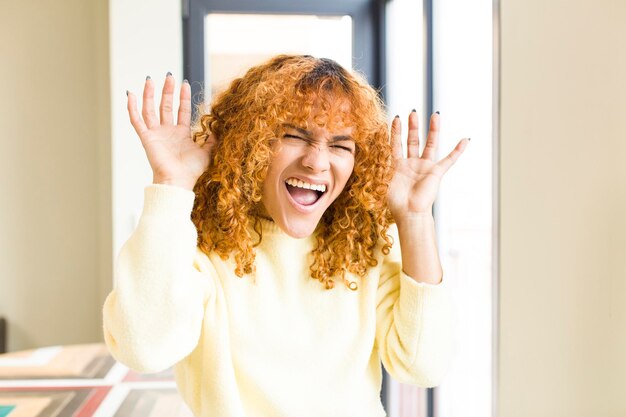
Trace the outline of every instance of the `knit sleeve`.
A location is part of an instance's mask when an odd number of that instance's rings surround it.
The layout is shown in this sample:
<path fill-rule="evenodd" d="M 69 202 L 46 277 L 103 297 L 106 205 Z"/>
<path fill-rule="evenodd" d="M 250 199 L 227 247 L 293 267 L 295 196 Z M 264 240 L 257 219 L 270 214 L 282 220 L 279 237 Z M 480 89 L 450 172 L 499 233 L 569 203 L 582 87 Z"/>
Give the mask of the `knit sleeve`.
<path fill-rule="evenodd" d="M 197 255 L 197 232 L 190 218 L 195 194 L 191 191 L 172 186 L 152 184 L 144 189 L 144 208 L 136 229 L 122 247 L 116 259 L 114 270 L 114 288 L 105 301 L 103 308 L 103 328 L 105 341 L 112 355 L 119 361 L 140 372 L 157 372 L 168 368 L 187 356 L 196 346 L 200 336 L 205 307 L 215 292 L 215 279 L 199 270 Z"/>
<path fill-rule="evenodd" d="M 402 272 L 401 257 L 397 229 L 394 224 L 388 231 L 394 242 L 389 255 L 384 256 L 377 291 L 377 299 L 376 313 L 377 317 L 376 342 L 382 362 L 387 372 L 399 382 L 425 387 L 432 387 L 440 384 L 447 371 L 455 353 L 456 345 L 457 315 L 449 284 L 444 276 L 443 282 L 436 285 L 418 282 Z"/>

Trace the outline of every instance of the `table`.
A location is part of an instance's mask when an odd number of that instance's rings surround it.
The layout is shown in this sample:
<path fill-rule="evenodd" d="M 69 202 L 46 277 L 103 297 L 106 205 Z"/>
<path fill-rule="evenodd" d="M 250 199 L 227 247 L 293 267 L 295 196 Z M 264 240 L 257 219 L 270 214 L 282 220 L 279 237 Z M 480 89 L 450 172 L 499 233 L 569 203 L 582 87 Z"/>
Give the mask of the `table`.
<path fill-rule="evenodd" d="M 55 346 L 0 355 L 0 417 L 194 417 L 177 392 L 172 369 L 152 374 L 140 374 L 131 370 L 114 359 L 103 343 Z"/>

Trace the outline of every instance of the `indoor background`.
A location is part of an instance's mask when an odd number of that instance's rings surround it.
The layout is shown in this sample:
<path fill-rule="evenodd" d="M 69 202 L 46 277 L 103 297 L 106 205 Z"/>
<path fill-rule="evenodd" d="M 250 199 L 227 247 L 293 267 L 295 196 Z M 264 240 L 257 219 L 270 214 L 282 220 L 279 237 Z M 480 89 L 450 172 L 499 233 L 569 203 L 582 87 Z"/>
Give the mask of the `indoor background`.
<path fill-rule="evenodd" d="M 626 416 L 626 163 L 626 25 L 626 0 L 524 0 L 474 1 L 433 0 L 430 36 L 420 27 L 387 25 L 386 89 L 391 115 L 418 107 L 423 120 L 428 109 L 441 110 L 448 148 L 469 131 L 472 142 L 442 185 L 437 220 L 444 271 L 454 277 L 463 327 L 458 358 L 443 385 L 428 393 L 412 391 L 415 407 L 401 410 L 389 399 L 390 417 L 435 415 L 439 417 Z M 125 90 L 139 91 L 146 74 L 160 83 L 169 70 L 181 81 L 184 63 L 181 1 L 63 0 L 0 1 L 0 76 L 3 92 L 0 102 L 0 265 L 0 314 L 7 322 L 7 351 L 102 341 L 101 307 L 111 287 L 115 255 L 134 227 L 142 206 L 143 187 L 152 181 L 148 164 L 126 116 Z M 393 72 L 405 63 L 415 66 L 405 85 Z M 429 76 L 422 58 L 432 63 L 431 99 L 427 101 Z M 406 89 L 416 96 L 406 104 L 398 92 Z M 389 382 L 387 396 L 407 389 Z M 433 37 L 432 56 L 423 47 L 427 36 Z M 393 10 L 395 0 L 389 2 L 388 17 L 403 15 Z M 425 18 L 422 6 L 411 16 Z"/>

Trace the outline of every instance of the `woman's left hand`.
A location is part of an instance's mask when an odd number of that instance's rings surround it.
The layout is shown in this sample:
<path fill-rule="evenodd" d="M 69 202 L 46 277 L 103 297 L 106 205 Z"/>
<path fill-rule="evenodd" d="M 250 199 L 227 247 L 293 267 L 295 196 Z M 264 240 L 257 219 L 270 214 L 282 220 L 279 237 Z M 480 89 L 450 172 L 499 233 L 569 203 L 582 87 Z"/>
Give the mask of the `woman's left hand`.
<path fill-rule="evenodd" d="M 437 195 L 440 182 L 443 176 L 462 154 L 470 139 L 462 139 L 450 153 L 438 162 L 434 160 L 438 144 L 439 122 L 439 113 L 434 113 L 431 117 L 427 140 L 421 158 L 419 153 L 418 117 L 414 110 L 408 117 L 407 158 L 403 157 L 401 134 L 401 124 L 399 116 L 394 117 L 391 128 L 391 138 L 396 168 L 387 195 L 388 206 L 396 222 L 415 216 L 426 214 L 432 214 L 432 207 Z"/>

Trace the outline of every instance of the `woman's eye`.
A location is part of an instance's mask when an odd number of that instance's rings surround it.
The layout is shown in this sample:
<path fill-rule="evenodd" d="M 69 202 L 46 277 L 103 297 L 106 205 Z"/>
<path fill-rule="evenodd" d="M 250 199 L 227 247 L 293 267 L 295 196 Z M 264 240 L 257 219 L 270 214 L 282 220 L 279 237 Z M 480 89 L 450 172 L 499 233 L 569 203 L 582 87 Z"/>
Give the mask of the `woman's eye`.
<path fill-rule="evenodd" d="M 295 139 L 304 140 L 303 138 L 298 136 L 287 134 L 286 135 L 285 133 L 284 138 L 291 138 Z"/>
<path fill-rule="evenodd" d="M 292 139 L 293 139 L 309 143 L 313 143 L 311 140 L 297 135 L 289 134 L 288 133 L 283 135 L 283 138 Z M 352 148 L 347 146 L 339 145 L 330 145 L 330 148 L 338 150 L 342 152 L 347 152 L 352 153 L 354 152 Z"/>
<path fill-rule="evenodd" d="M 333 148 L 339 149 L 343 151 L 352 152 L 353 152 L 351 148 L 345 146 L 337 145 L 333 145 Z"/>

